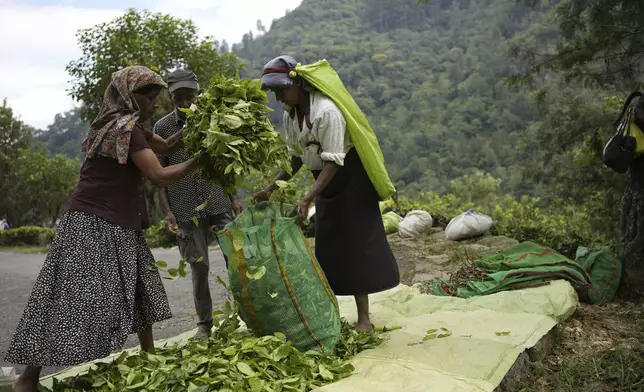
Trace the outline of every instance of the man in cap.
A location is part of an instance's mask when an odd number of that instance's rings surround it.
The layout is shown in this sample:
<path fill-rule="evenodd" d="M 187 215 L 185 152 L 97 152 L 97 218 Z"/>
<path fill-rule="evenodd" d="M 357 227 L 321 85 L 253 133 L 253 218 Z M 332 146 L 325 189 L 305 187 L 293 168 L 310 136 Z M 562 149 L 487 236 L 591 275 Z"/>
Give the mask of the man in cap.
<path fill-rule="evenodd" d="M 195 172 L 174 184 L 159 190 L 160 200 L 164 210 L 166 227 L 168 231 L 177 235 L 179 248 L 182 258 L 190 264 L 192 272 L 193 294 L 198 321 L 198 331 L 195 337 L 206 338 L 210 336 L 212 325 L 212 303 L 208 277 L 209 269 L 208 246 L 215 237 L 211 227 L 219 230 L 232 221 L 234 214 L 241 213 L 242 207 L 237 195 L 227 195 L 221 186 L 209 184 Z M 194 73 L 188 70 L 177 69 L 168 76 L 168 88 L 174 107 L 173 111 L 154 124 L 154 132 L 166 138 L 180 131 L 183 127 L 186 115 L 179 109 L 189 108 L 196 99 L 199 91 L 199 83 Z M 186 149 L 182 148 L 171 156 L 160 158 L 162 166 L 176 165 L 190 158 Z M 205 208 L 199 211 L 195 209 L 206 202 Z M 192 221 L 195 215 L 198 219 L 198 226 Z"/>

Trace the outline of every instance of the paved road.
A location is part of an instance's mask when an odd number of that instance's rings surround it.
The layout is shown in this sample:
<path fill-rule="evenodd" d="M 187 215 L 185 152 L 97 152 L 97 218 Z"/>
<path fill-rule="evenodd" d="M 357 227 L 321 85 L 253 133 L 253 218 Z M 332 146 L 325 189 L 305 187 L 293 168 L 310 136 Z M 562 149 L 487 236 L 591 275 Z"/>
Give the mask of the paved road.
<path fill-rule="evenodd" d="M 12 366 L 4 361 L 4 356 L 36 279 L 45 259 L 45 255 L 16 254 L 0 252 L 0 366 Z M 164 279 L 164 284 L 169 300 L 174 318 L 154 325 L 154 333 L 155 339 L 168 338 L 195 328 L 196 319 L 192 294 L 191 276 L 188 267 L 188 276 L 175 281 Z M 224 289 L 215 281 L 218 274 L 227 282 L 227 275 L 224 261 L 220 250 L 212 248 L 210 252 L 210 287 L 215 307 L 223 303 Z M 180 259 L 178 249 L 157 249 L 153 250 L 156 260 L 162 260 L 168 262 L 170 266 L 176 266 Z M 137 336 L 130 336 L 125 347 L 130 347 L 138 345 Z M 42 373 L 50 373 L 58 369 L 48 368 Z"/>

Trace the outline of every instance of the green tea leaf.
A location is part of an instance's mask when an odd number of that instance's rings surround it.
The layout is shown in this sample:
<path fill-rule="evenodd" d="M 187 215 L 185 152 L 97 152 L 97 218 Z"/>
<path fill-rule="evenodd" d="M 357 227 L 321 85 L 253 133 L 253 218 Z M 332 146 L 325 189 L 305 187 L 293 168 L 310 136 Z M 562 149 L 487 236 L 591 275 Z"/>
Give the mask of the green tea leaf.
<path fill-rule="evenodd" d="M 247 277 L 251 280 L 258 280 L 262 278 L 265 274 L 266 272 L 266 267 L 262 266 L 258 267 L 249 268 L 247 272 L 246 273 Z"/>
<path fill-rule="evenodd" d="M 224 169 L 224 174 L 226 174 L 226 175 L 232 172 L 233 169 L 235 165 L 235 163 L 233 162 L 227 165 L 225 171 Z"/>
<path fill-rule="evenodd" d="M 499 332 L 495 332 L 496 336 L 507 336 L 511 334 L 511 331 L 503 331 Z"/>
<path fill-rule="evenodd" d="M 287 188 L 289 186 L 288 182 L 281 180 L 277 180 L 276 182 L 275 180 L 275 184 L 278 188 L 282 189 L 283 188 Z"/>
<path fill-rule="evenodd" d="M 188 387 L 187 392 L 207 392 L 209 388 L 208 386 L 198 386 L 192 383 L 189 383 Z"/>
<path fill-rule="evenodd" d="M 183 277 L 187 276 L 186 267 L 187 263 L 185 259 L 181 259 L 179 263 L 179 265 L 178 272 L 179 276 Z"/>
<path fill-rule="evenodd" d="M 238 370 L 245 375 L 250 377 L 255 375 L 255 373 L 252 369 L 247 363 L 243 362 L 238 362 L 237 365 Z"/>
<path fill-rule="evenodd" d="M 224 124 L 228 129 L 233 130 L 239 128 L 243 125 L 243 121 L 237 116 L 231 114 L 227 114 L 223 116 L 223 120 Z"/>
<path fill-rule="evenodd" d="M 128 386 L 127 389 L 132 390 L 139 390 L 143 388 L 148 382 L 148 377 L 147 374 L 144 378 L 144 380 L 139 383 Z"/>
<path fill-rule="evenodd" d="M 244 244 L 245 240 L 245 236 L 244 232 L 240 229 L 236 228 L 232 233 L 233 240 L 232 241 L 233 250 L 238 251 L 242 249 L 243 249 Z"/>
<path fill-rule="evenodd" d="M 261 392 L 264 388 L 264 382 L 260 379 L 255 377 L 248 379 L 249 385 L 250 387 L 252 392 Z"/>
<path fill-rule="evenodd" d="M 321 376 L 324 380 L 332 380 L 334 379 L 334 375 L 322 364 L 320 364 L 319 367 L 319 372 Z"/>
<path fill-rule="evenodd" d="M 97 388 L 102 386 L 106 384 L 106 380 L 101 378 L 102 379 L 97 379 L 92 385 L 93 388 Z"/>
<path fill-rule="evenodd" d="M 168 266 L 167 262 L 159 260 L 160 261 L 156 261 L 155 264 L 158 268 L 166 268 Z"/>

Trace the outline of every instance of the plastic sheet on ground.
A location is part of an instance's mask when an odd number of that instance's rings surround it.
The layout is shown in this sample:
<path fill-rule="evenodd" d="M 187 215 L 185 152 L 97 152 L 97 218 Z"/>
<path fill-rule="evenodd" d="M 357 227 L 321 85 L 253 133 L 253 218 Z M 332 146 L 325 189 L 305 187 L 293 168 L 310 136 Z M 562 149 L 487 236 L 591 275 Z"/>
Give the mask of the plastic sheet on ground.
<path fill-rule="evenodd" d="M 371 300 L 372 320 L 376 325 L 399 326 L 404 328 L 390 333 L 390 339 L 376 349 L 365 351 L 351 361 L 356 369 L 354 376 L 315 390 L 318 392 L 347 392 L 367 391 L 371 392 L 412 391 L 440 392 L 463 391 L 492 391 L 499 385 L 518 357 L 525 350 L 532 347 L 557 324 L 573 314 L 578 303 L 577 293 L 567 281 L 555 281 L 548 285 L 524 290 L 503 292 L 483 297 L 465 299 L 424 295 L 411 287 L 401 286 L 384 293 L 373 295 Z M 421 344 L 409 345 L 421 342 L 429 329 L 446 328 L 453 334 L 449 337 L 428 340 Z M 356 310 L 352 299 L 340 298 L 340 313 L 350 321 Z M 508 335 L 497 336 L 497 332 L 509 332 Z"/>
<path fill-rule="evenodd" d="M 417 289 L 402 285 L 394 289 L 371 296 L 372 321 L 378 326 L 403 327 L 390 333 L 387 341 L 377 348 L 363 352 L 351 361 L 356 369 L 354 376 L 315 390 L 318 392 L 368 392 L 417 391 L 456 392 L 493 391 L 501 382 L 520 354 L 525 350 L 532 347 L 556 325 L 572 315 L 578 304 L 577 293 L 567 281 L 555 281 L 541 287 L 499 293 L 466 299 L 421 294 Z M 43 385 L 50 387 L 52 383 L 51 377 L 64 378 L 85 372 L 91 364 L 85 364 L 42 379 Z M 343 297 L 339 299 L 341 315 L 350 321 L 355 321 L 355 306 L 352 298 Z M 447 328 L 452 336 L 423 341 L 428 329 Z M 190 331 L 166 341 L 159 341 L 156 345 L 186 341 L 195 333 Z M 119 354 L 99 361 L 111 361 Z"/>
<path fill-rule="evenodd" d="M 17 377 L 15 370 L 15 368 L 11 367 L 0 367 L 0 392 L 11 392 L 13 384 Z"/>

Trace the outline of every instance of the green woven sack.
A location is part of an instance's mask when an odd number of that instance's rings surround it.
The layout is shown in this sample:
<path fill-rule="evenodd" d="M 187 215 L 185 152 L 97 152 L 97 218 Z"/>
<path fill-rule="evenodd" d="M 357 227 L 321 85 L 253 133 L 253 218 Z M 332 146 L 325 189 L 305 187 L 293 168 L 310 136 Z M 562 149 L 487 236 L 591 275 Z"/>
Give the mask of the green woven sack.
<path fill-rule="evenodd" d="M 337 301 L 295 217 L 297 207 L 270 203 L 262 203 L 248 208 L 218 234 L 222 250 L 227 257 L 230 287 L 234 297 L 239 306 L 241 318 L 256 335 L 263 336 L 281 332 L 300 350 L 318 349 L 331 354 L 340 338 L 341 324 Z"/>
<path fill-rule="evenodd" d="M 606 245 L 593 248 L 579 247 L 576 253 L 576 262 L 581 265 L 590 276 L 592 287 L 582 294 L 582 299 L 592 304 L 603 304 L 611 302 L 615 296 L 618 290 L 622 273 L 622 264 L 618 257 Z"/>

